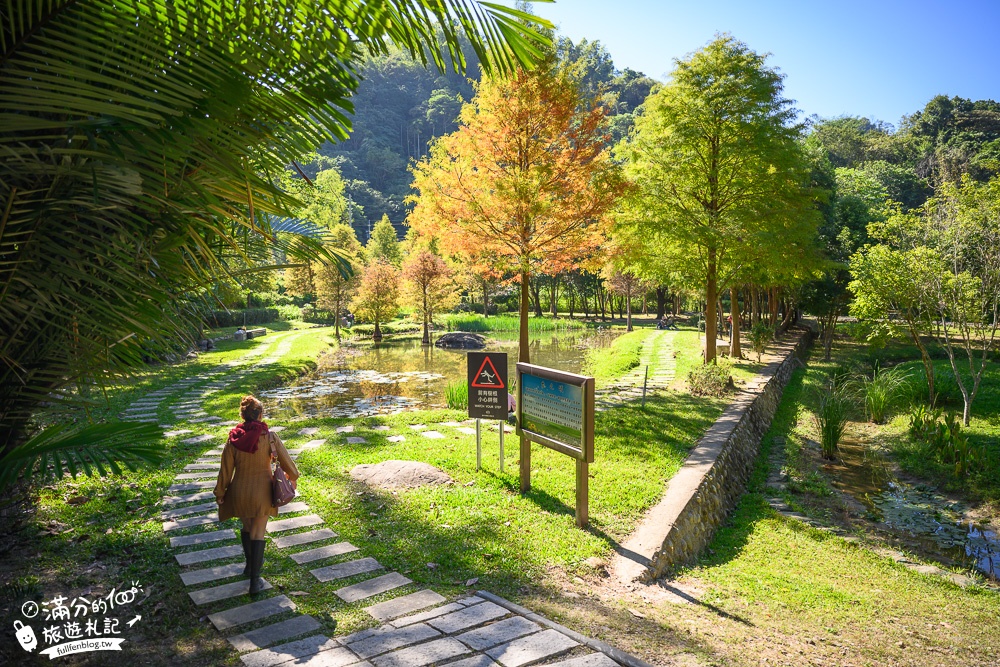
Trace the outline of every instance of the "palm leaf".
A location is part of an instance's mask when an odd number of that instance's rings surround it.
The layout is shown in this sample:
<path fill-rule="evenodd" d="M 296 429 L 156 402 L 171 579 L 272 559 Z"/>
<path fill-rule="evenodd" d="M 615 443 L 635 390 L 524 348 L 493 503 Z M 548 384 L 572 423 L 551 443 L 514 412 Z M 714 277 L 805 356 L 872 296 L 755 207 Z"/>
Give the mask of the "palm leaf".
<path fill-rule="evenodd" d="M 60 478 L 67 472 L 75 478 L 79 474 L 91 475 L 95 474 L 121 473 L 121 466 L 134 471 L 141 464 L 155 465 L 163 461 L 162 430 L 153 423 L 115 423 L 111 424 L 95 424 L 79 427 L 64 425 L 50 426 L 6 453 L 0 460 L 0 496 L 21 478 L 39 483 Z"/>
<path fill-rule="evenodd" d="M 359 57 L 397 45 L 441 68 L 449 60 L 461 70 L 460 34 L 468 38 L 487 72 L 532 65 L 545 41 L 524 14 L 506 7 L 467 0 L 280 0 L 264 3 L 234 3 L 223 0 L 22 0 L 0 3 L 0 453 L 18 447 L 29 435 L 27 424 L 41 404 L 54 400 L 85 403 L 84 393 L 64 388 L 118 382 L 149 355 L 169 349 L 197 326 L 199 297 L 237 266 L 272 267 L 275 251 L 294 261 L 344 261 L 336 250 L 324 249 L 321 238 L 285 232 L 278 221 L 298 204 L 269 178 L 325 141 L 347 138 Z"/>

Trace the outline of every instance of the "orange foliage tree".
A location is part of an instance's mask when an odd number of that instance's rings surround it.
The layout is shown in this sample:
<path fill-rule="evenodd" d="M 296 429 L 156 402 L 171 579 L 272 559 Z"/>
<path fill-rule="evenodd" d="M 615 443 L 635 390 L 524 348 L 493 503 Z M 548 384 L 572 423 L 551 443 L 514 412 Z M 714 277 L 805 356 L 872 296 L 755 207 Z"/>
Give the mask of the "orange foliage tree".
<path fill-rule="evenodd" d="M 429 250 L 420 250 L 409 255 L 402 265 L 402 276 L 406 283 L 410 294 L 415 300 L 417 313 L 422 317 L 422 344 L 430 344 L 430 330 L 434 313 L 451 302 L 455 292 L 452 277 L 452 272 L 443 259 Z"/>
<path fill-rule="evenodd" d="M 489 263 L 517 276 L 521 286 L 519 360 L 528 362 L 528 288 L 532 274 L 559 272 L 593 253 L 602 241 L 607 215 L 623 192 L 624 181 L 616 164 L 609 159 L 604 108 L 597 105 L 584 107 L 575 81 L 549 64 L 530 72 L 518 71 L 510 79 L 482 80 L 472 101 L 462 109 L 459 129 L 436 140 L 428 157 L 413 166 L 415 195 L 410 200 L 416 205 L 408 220 L 416 231 L 438 237 L 447 251 L 468 258 L 493 257 Z"/>

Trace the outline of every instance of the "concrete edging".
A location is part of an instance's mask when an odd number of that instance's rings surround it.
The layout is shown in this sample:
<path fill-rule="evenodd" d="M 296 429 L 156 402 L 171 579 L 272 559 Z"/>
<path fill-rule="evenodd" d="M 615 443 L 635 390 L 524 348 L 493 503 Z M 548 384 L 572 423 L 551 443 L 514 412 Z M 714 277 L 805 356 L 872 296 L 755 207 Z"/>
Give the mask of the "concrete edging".
<path fill-rule="evenodd" d="M 765 367 L 740 392 L 690 452 L 677 473 L 670 479 L 660 502 L 648 511 L 640 525 L 621 546 L 610 567 L 611 573 L 622 581 L 651 581 L 692 560 L 705 548 L 744 491 L 758 454 L 760 441 L 766 431 L 781 400 L 784 387 L 812 340 L 812 331 L 799 326 L 779 340 Z"/>

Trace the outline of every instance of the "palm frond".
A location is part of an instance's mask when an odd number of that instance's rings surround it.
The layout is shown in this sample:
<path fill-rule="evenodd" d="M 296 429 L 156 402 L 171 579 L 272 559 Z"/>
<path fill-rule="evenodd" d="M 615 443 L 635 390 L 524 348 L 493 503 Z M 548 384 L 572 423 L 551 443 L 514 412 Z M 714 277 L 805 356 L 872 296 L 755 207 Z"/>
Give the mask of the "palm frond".
<path fill-rule="evenodd" d="M 60 478 L 67 472 L 75 478 L 78 474 L 93 475 L 121 474 L 121 466 L 134 471 L 141 463 L 155 465 L 163 461 L 164 451 L 160 442 L 162 431 L 158 426 L 148 423 L 114 423 L 110 424 L 94 424 L 78 427 L 62 424 L 48 427 L 0 457 L 0 495 L 22 478 L 38 484 Z"/>

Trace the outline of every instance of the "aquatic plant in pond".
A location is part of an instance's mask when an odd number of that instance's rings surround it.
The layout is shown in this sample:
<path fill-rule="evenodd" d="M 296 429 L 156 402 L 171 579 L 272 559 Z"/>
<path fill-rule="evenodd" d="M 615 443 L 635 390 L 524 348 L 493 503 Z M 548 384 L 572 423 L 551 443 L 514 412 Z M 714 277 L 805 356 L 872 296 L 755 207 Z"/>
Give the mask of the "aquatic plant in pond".
<path fill-rule="evenodd" d="M 446 401 L 449 408 L 453 409 L 466 410 L 468 407 L 469 395 L 467 382 L 459 381 L 457 382 L 451 382 L 447 385 L 446 392 Z"/>

